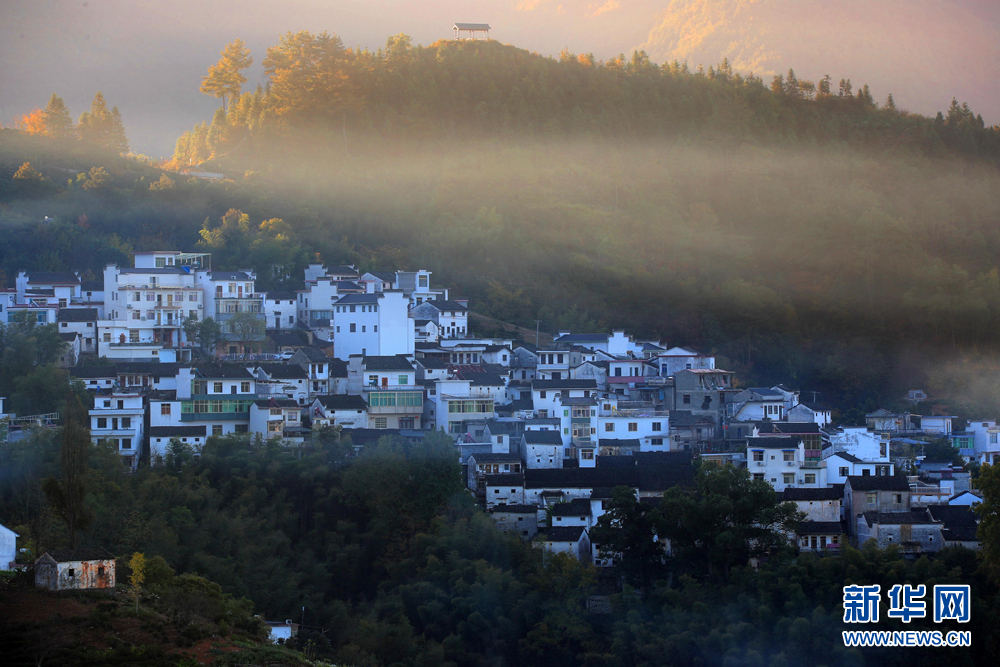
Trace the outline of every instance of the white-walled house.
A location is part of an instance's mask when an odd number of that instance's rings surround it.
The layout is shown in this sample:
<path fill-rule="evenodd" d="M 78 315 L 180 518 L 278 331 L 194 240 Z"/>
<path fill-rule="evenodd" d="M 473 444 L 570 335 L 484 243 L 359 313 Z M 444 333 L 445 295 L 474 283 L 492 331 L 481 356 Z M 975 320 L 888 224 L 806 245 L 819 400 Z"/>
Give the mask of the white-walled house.
<path fill-rule="evenodd" d="M 369 426 L 375 429 L 418 429 L 422 427 L 421 421 L 424 410 L 424 388 L 417 383 L 412 358 L 406 355 L 382 356 L 370 356 L 352 355 L 348 362 L 347 393 L 362 396 L 368 405 Z"/>
<path fill-rule="evenodd" d="M 561 434 L 555 431 L 544 431 L 526 430 L 522 436 L 520 448 L 526 468 L 530 469 L 549 468 L 563 468 L 564 446 Z"/>
<path fill-rule="evenodd" d="M 715 369 L 715 357 L 711 355 L 703 355 L 689 348 L 673 347 L 656 356 L 656 360 L 659 366 L 661 377 L 673 376 L 677 371 L 697 369 Z"/>
<path fill-rule="evenodd" d="M 788 488 L 818 488 L 826 486 L 825 471 L 821 462 L 819 452 L 815 450 L 806 450 L 801 438 L 796 437 L 772 436 L 747 438 L 747 466 L 753 478 L 768 481 L 779 493 Z"/>
<path fill-rule="evenodd" d="M 249 431 L 267 440 L 274 438 L 301 441 L 307 433 L 302 427 L 301 416 L 301 408 L 297 402 L 289 399 L 270 398 L 254 401 L 249 410 Z"/>
<path fill-rule="evenodd" d="M 314 424 L 325 422 L 331 425 L 338 425 L 347 428 L 369 428 L 368 411 L 368 405 L 360 395 L 344 394 L 320 396 L 316 397 L 311 404 L 311 415 Z"/>
<path fill-rule="evenodd" d="M 824 458 L 823 463 L 826 470 L 826 478 L 827 484 L 845 484 L 849 476 L 890 476 L 894 474 L 894 466 L 891 462 L 878 460 L 874 461 L 865 461 L 845 451 L 835 452 Z"/>
<path fill-rule="evenodd" d="M 729 405 L 730 418 L 735 421 L 761 421 L 765 419 L 776 420 L 782 420 L 785 415 L 785 397 L 780 391 L 770 388 L 748 388 L 733 396 Z"/>
<path fill-rule="evenodd" d="M 437 325 L 439 338 L 468 338 L 468 313 L 467 302 L 437 299 L 424 301 L 411 309 L 411 317 L 419 319 L 429 319 Z"/>
<path fill-rule="evenodd" d="M 91 439 L 95 444 L 102 441 L 114 444 L 122 458 L 124 465 L 134 470 L 137 466 L 142 452 L 143 432 L 143 423 L 145 412 L 143 396 L 137 393 L 100 392 L 94 396 L 94 407 L 89 412 L 91 424 Z"/>
<path fill-rule="evenodd" d="M 332 316 L 334 351 L 335 357 L 347 361 L 352 355 L 389 356 L 401 354 L 413 355 L 415 347 L 415 334 L 413 322 L 408 314 L 408 301 L 401 291 L 387 291 L 382 293 L 362 294 L 348 294 L 334 302 Z"/>
<path fill-rule="evenodd" d="M 171 440 L 176 440 L 191 447 L 196 454 L 200 454 L 207 439 L 207 429 L 205 425 L 179 426 L 151 426 L 149 430 L 150 458 L 152 464 L 157 465 L 167 456 Z"/>
<path fill-rule="evenodd" d="M 829 407 L 814 403 L 807 402 L 803 402 L 796 405 L 787 411 L 787 417 L 789 421 L 796 422 L 809 422 L 818 424 L 822 429 L 830 425 L 832 412 Z"/>
<path fill-rule="evenodd" d="M 283 330 L 295 329 L 297 316 L 296 297 L 295 292 L 284 292 L 276 291 L 263 294 L 263 306 L 266 325 L 266 329 Z"/>
<path fill-rule="evenodd" d="M 17 550 L 16 539 L 19 535 L 5 526 L 0 525 L 0 571 L 8 571 L 13 569 L 16 559 Z"/>
<path fill-rule="evenodd" d="M 66 307 L 59 310 L 56 316 L 59 334 L 77 334 L 80 338 L 80 352 L 87 354 L 96 353 L 98 310 L 94 308 L 70 308 Z"/>
<path fill-rule="evenodd" d="M 844 452 L 850 454 L 864 462 L 876 463 L 883 465 L 890 465 L 889 438 L 887 434 L 881 431 L 873 431 L 861 426 L 846 426 L 848 427 L 827 428 L 825 432 L 832 446 L 832 452 Z"/>

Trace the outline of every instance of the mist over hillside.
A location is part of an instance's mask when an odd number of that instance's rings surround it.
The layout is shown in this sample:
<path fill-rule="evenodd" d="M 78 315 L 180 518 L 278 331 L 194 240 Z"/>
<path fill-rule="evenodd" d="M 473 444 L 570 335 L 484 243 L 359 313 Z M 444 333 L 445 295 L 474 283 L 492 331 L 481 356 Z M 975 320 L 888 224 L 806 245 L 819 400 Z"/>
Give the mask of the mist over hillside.
<path fill-rule="evenodd" d="M 833 4 L 819 0 L 673 0 L 657 19 L 642 47 L 657 61 L 679 60 L 707 66 L 728 57 L 736 70 L 765 76 L 795 68 L 798 77 L 817 80 L 826 74 L 869 84 L 880 101 L 891 92 L 900 108 L 930 115 L 945 107 L 953 96 L 967 101 L 974 107 L 987 110 L 987 123 L 996 123 L 1000 106 L 1000 87 L 986 83 L 1000 79 L 1000 4 L 983 0 L 840 0 Z"/>

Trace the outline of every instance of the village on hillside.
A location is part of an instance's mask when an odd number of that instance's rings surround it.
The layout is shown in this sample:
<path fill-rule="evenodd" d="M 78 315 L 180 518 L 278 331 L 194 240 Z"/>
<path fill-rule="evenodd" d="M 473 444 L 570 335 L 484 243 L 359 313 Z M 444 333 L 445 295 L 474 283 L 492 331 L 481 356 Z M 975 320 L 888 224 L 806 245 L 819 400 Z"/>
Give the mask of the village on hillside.
<path fill-rule="evenodd" d="M 1000 461 L 999 427 L 994 417 L 959 425 L 956 417 L 875 411 L 864 424 L 834 425 L 830 409 L 785 386 L 741 387 L 732 371 L 717 368 L 714 356 L 652 340 L 639 340 L 620 330 L 604 333 L 559 332 L 550 343 L 475 337 L 469 327 L 469 303 L 432 284 L 430 271 L 360 272 L 353 266 L 309 265 L 301 291 L 258 293 L 253 271 L 214 271 L 209 253 L 136 252 L 134 267 L 106 266 L 103 281 L 83 281 L 78 272 L 21 271 L 13 288 L 0 292 L 0 319 L 55 324 L 66 345 L 61 364 L 92 396 L 89 427 L 93 441 L 113 443 L 127 469 L 161 464 L 173 446 L 187 446 L 197 455 L 209 437 L 238 434 L 303 448 L 332 426 L 358 450 L 390 434 L 416 443 L 432 430 L 450 435 L 469 490 L 503 530 L 601 567 L 611 564 L 590 537 L 615 487 L 631 487 L 641 501 L 655 503 L 669 487 L 694 483 L 696 459 L 746 468 L 806 515 L 793 536 L 798 549 L 832 555 L 847 543 L 857 546 L 874 537 L 880 546 L 899 545 L 904 555 L 930 553 L 952 544 L 979 548 L 972 505 L 980 500 L 962 466 L 922 456 L 921 444 L 946 438 L 957 455 L 982 464 Z M 52 423 L 59 415 L 3 415 L 4 437 L 17 439 L 29 425 Z M 916 404 L 927 396 L 915 390 L 906 398 Z"/>

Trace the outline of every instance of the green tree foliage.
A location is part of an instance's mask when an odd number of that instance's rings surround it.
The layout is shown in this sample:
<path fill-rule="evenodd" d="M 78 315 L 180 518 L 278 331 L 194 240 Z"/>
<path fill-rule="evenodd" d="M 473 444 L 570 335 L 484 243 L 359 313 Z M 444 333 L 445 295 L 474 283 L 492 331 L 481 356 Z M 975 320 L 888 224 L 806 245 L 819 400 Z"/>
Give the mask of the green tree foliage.
<path fill-rule="evenodd" d="M 977 535 L 982 544 L 982 555 L 984 563 L 990 574 L 995 580 L 1000 581 L 1000 466 L 994 465 L 984 465 L 975 484 L 982 495 L 982 502 L 973 507 L 980 519 Z"/>
<path fill-rule="evenodd" d="M 642 589 L 648 588 L 665 570 L 665 549 L 658 537 L 659 526 L 663 519 L 654 505 L 637 500 L 633 490 L 627 487 L 619 487 L 614 490 L 612 500 L 605 506 L 605 512 L 592 532 L 592 541 L 600 545 L 601 558 L 610 558 L 630 584 Z"/>
<path fill-rule="evenodd" d="M 78 123 L 78 133 L 82 140 L 95 146 L 118 153 L 124 153 L 128 151 L 128 143 L 120 114 L 116 106 L 109 111 L 102 93 L 98 92 L 95 96 L 89 111 L 82 114 Z"/>
<path fill-rule="evenodd" d="M 87 475 L 91 446 L 90 434 L 87 425 L 87 411 L 77 396 L 71 395 L 66 405 L 61 437 L 62 444 L 60 452 L 60 477 L 47 477 L 42 485 L 49 504 L 66 526 L 69 548 L 75 549 L 79 532 L 86 529 L 94 519 L 92 513 L 86 505 L 87 485 Z"/>
<path fill-rule="evenodd" d="M 233 315 L 225 324 L 226 329 L 233 339 L 241 344 L 241 349 L 245 351 L 259 351 L 260 347 L 264 340 L 266 327 L 264 319 L 261 314 L 246 312 L 240 312 Z"/>
<path fill-rule="evenodd" d="M 62 98 L 53 93 L 48 103 L 43 111 L 43 115 L 45 127 L 45 135 L 56 138 L 72 138 L 75 134 L 74 126 L 69 111 Z"/>
<path fill-rule="evenodd" d="M 752 479 L 747 468 L 721 467 L 710 463 L 702 465 L 697 474 L 697 487 L 692 492 L 675 486 L 665 494 L 659 512 L 665 519 L 659 524 L 662 536 L 670 540 L 676 559 L 694 571 L 701 570 L 711 576 L 728 573 L 732 567 L 746 565 L 750 559 L 774 553 L 789 545 L 788 534 L 794 530 L 801 516 L 793 504 L 780 502 L 772 486 L 766 481 Z"/>
<path fill-rule="evenodd" d="M 203 320 L 197 330 L 196 339 L 201 347 L 213 354 L 218 344 L 224 340 L 224 333 L 220 324 L 212 318 L 208 317 Z"/>

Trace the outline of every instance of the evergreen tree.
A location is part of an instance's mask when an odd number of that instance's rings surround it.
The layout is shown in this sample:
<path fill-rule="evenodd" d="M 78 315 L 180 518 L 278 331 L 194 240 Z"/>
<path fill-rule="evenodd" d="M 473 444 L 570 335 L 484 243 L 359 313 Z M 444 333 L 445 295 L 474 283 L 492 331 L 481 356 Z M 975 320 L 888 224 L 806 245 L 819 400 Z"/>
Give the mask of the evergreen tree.
<path fill-rule="evenodd" d="M 253 64 L 253 58 L 241 39 L 237 39 L 226 45 L 221 54 L 220 60 L 209 68 L 208 73 L 202 80 L 200 92 L 212 95 L 222 99 L 224 113 L 226 108 L 227 98 L 238 98 L 241 92 L 242 86 L 247 80 L 241 71 Z"/>
<path fill-rule="evenodd" d="M 852 86 L 850 79 L 841 79 L 839 85 L 839 91 L 838 96 L 850 98 L 853 97 Z"/>
<path fill-rule="evenodd" d="M 62 445 L 60 452 L 60 478 L 50 477 L 43 481 L 43 490 L 56 514 L 63 520 L 67 527 L 69 547 L 75 550 L 78 533 L 89 525 L 92 519 L 92 515 L 85 503 L 87 488 L 86 478 L 92 445 L 89 430 L 86 425 L 89 415 L 77 395 L 71 394 L 66 404 L 64 422 L 61 435 Z"/>
<path fill-rule="evenodd" d="M 45 134 L 52 137 L 61 138 L 67 138 L 74 136 L 74 129 L 72 120 L 68 109 L 62 99 L 53 93 L 43 112 L 45 127 Z"/>
<path fill-rule="evenodd" d="M 102 93 L 98 92 L 95 96 L 89 112 L 84 112 L 79 119 L 78 130 L 81 139 L 96 146 L 120 153 L 128 152 L 128 143 L 120 114 L 116 106 L 109 111 Z"/>

